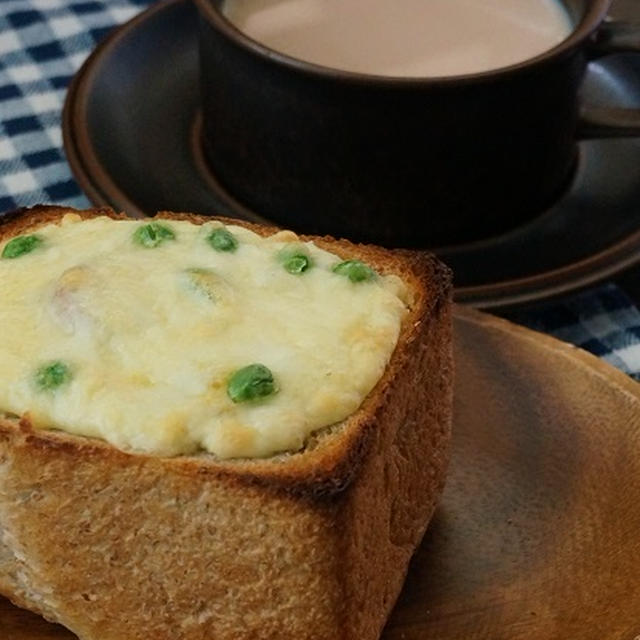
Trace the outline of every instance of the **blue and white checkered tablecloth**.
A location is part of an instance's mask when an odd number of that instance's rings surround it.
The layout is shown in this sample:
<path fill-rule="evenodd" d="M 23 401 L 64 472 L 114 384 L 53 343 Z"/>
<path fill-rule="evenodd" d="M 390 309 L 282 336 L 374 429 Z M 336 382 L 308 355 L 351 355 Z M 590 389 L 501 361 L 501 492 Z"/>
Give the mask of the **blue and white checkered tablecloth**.
<path fill-rule="evenodd" d="M 549 334 L 580 347 L 596 355 L 640 381 L 640 313 L 627 296 L 616 285 L 605 285 L 543 306 L 534 311 L 512 312 L 505 316 L 515 322 Z"/>
<path fill-rule="evenodd" d="M 149 3 L 141 0 L 78 1 L 72 0 L 0 0 L 0 211 L 37 203 L 62 203 L 73 206 L 87 206 L 88 202 L 73 179 L 62 150 L 61 112 L 68 83 L 99 40 L 116 25 L 129 19 Z"/>
<path fill-rule="evenodd" d="M 152 2 L 148 0 L 0 0 L 0 212 L 41 203 L 56 203 L 79 207 L 90 206 L 73 178 L 62 149 L 61 112 L 68 82 L 101 38 L 116 25 L 125 22 Z M 508 317 L 519 323 L 556 336 L 592 352 L 640 380 L 640 314 L 623 292 L 611 284 L 548 304 L 533 311 L 513 313 Z"/>

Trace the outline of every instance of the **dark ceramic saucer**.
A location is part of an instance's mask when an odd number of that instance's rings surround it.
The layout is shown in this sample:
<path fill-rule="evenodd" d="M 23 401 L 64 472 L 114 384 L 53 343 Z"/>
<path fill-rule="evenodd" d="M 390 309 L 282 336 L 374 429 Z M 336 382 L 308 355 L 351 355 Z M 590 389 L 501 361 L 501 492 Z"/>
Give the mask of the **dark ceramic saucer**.
<path fill-rule="evenodd" d="M 91 200 L 140 216 L 164 209 L 221 214 L 261 221 L 260 213 L 249 211 L 224 191 L 203 163 L 198 142 L 198 74 L 196 13 L 189 0 L 171 0 L 157 4 L 114 32 L 93 53 L 76 76 L 68 92 L 63 121 L 65 150 L 76 178 Z M 457 300 L 481 307 L 506 307 L 565 293 L 610 277 L 640 261 L 640 138 L 586 140 L 579 143 L 578 164 L 570 187 L 555 205 L 530 222 L 503 235 L 475 243 L 440 249 L 436 251 L 455 271 Z M 613 104 L 625 107 L 640 107 L 640 55 L 612 55 L 591 64 L 584 88 L 585 102 L 598 106 Z"/>

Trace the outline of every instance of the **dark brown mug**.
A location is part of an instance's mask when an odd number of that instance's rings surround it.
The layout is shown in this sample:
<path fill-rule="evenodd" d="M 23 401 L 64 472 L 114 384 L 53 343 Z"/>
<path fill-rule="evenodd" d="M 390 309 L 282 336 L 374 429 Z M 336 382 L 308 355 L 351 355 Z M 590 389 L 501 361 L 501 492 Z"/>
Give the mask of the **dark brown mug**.
<path fill-rule="evenodd" d="M 288 57 L 248 38 L 220 13 L 221 0 L 198 0 L 202 109 L 202 146 L 207 163 L 224 189 L 245 207 L 282 225 L 316 234 L 328 233 L 387 245 L 433 247 L 471 241 L 499 233 L 530 219 L 554 201 L 568 184 L 575 162 L 580 120 L 579 90 L 589 59 L 615 49 L 640 50 L 638 29 L 605 21 L 611 0 L 562 0 L 575 26 L 570 36 L 553 49 L 519 64 L 475 74 L 437 78 L 393 78 L 335 70 Z M 608 110 L 585 114 L 582 134 L 640 134 L 640 115 L 636 112 Z"/>

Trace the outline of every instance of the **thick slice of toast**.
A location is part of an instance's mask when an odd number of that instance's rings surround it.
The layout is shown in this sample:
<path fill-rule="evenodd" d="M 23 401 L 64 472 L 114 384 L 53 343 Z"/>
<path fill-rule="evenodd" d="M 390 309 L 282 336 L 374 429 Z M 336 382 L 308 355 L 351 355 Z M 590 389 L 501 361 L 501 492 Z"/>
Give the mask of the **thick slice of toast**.
<path fill-rule="evenodd" d="M 0 417 L 0 592 L 15 602 L 71 629 L 82 640 L 263 640 L 376 640 L 402 587 L 409 561 L 425 530 L 443 486 L 448 459 L 451 418 L 452 370 L 449 271 L 431 255 L 352 244 L 341 239 L 305 238 L 343 258 L 361 258 L 381 273 L 398 274 L 411 290 L 412 303 L 387 369 L 358 411 L 341 424 L 317 432 L 299 452 L 258 459 L 220 461 L 207 454 L 167 458 L 123 452 L 102 441 L 51 430 L 34 429 L 27 417 Z M 69 209 L 37 207 L 3 219 L 0 241 L 60 219 Z M 162 213 L 158 216 L 201 223 L 206 219 L 184 214 Z M 78 212 L 83 218 L 101 215 L 121 217 L 107 209 Z M 277 230 L 235 221 L 264 236 Z"/>

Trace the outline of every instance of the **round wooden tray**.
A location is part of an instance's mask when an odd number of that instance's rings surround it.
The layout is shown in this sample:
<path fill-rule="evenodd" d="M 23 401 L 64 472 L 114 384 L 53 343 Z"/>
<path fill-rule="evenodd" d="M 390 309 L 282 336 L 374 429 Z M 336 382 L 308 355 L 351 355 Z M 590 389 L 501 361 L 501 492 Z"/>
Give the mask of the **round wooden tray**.
<path fill-rule="evenodd" d="M 382 640 L 559 640 L 634 640 L 640 632 L 640 385 L 598 359 L 568 345 L 479 312 L 458 307 L 455 314 L 456 379 L 454 417 L 454 449 L 449 478 L 442 502 L 410 569 L 405 588 L 390 619 Z M 73 640 L 74 635 L 0 599 L 0 637 L 12 640 Z"/>

